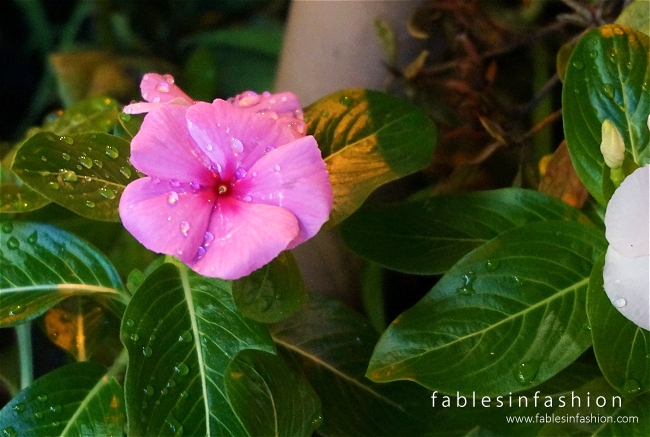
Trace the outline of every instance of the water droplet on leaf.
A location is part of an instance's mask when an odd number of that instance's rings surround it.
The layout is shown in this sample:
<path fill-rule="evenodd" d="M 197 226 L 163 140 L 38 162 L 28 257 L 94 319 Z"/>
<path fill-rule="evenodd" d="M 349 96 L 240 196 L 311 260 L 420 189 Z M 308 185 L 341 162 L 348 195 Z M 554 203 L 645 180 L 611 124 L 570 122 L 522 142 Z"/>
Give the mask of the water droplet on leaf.
<path fill-rule="evenodd" d="M 80 163 L 85 167 L 89 169 L 92 168 L 93 164 L 92 159 L 85 155 L 81 155 L 79 158 Z"/>
<path fill-rule="evenodd" d="M 584 68 L 584 64 L 580 61 L 577 60 L 572 63 L 572 65 L 578 70 L 582 70 Z"/>
<path fill-rule="evenodd" d="M 105 198 L 111 200 L 115 198 L 116 196 L 115 192 L 111 189 L 106 187 L 101 187 L 99 190 L 100 195 Z"/>
<path fill-rule="evenodd" d="M 152 348 L 147 346 L 148 347 L 143 347 L 143 355 L 146 357 L 148 357 L 152 356 L 153 352 Z"/>
<path fill-rule="evenodd" d="M 20 246 L 20 242 L 13 236 L 9 238 L 7 242 L 7 247 L 11 250 L 15 250 L 19 248 Z"/>
<path fill-rule="evenodd" d="M 37 396 L 37 400 L 40 402 L 46 402 L 48 400 L 48 396 L 44 394 L 45 395 L 41 395 Z"/>
<path fill-rule="evenodd" d="M 89 200 L 85 202 L 85 206 L 89 208 L 94 208 L 96 206 L 95 203 L 95 202 Z"/>
<path fill-rule="evenodd" d="M 153 396 L 154 392 L 154 390 L 153 386 L 149 385 L 148 385 L 143 389 L 144 393 L 148 396 Z"/>
<path fill-rule="evenodd" d="M 61 173 L 61 177 L 63 181 L 70 182 L 74 182 L 78 180 L 78 176 L 77 175 L 74 171 L 70 170 L 66 170 Z"/>
<path fill-rule="evenodd" d="M 628 395 L 632 395 L 638 393 L 641 389 L 639 382 L 633 379 L 630 379 L 626 380 L 623 387 L 623 391 Z"/>
<path fill-rule="evenodd" d="M 12 409 L 14 412 L 19 413 L 25 410 L 26 405 L 23 403 L 19 403 L 15 405 L 14 405 Z"/>
<path fill-rule="evenodd" d="M 1 229 L 3 233 L 8 234 L 12 232 L 13 230 L 13 224 L 10 222 L 3 222 L 1 228 Z"/>
<path fill-rule="evenodd" d="M 109 145 L 107 145 L 105 149 L 105 154 L 111 158 L 113 158 L 114 159 L 119 157 L 119 153 L 118 149 L 113 146 Z"/>
<path fill-rule="evenodd" d="M 346 96 L 342 96 L 339 101 L 342 105 L 349 107 L 350 106 L 354 103 L 354 99 L 352 97 Z"/>
<path fill-rule="evenodd" d="M 189 369 L 187 365 L 184 363 L 177 363 L 174 368 L 174 371 L 180 375 L 183 376 L 187 375 L 189 373 Z"/>
<path fill-rule="evenodd" d="M 538 372 L 541 365 L 541 360 L 533 360 L 522 363 L 516 367 L 513 373 L 517 382 L 522 385 L 527 385 L 531 384 L 534 380 Z"/>
<path fill-rule="evenodd" d="M 131 170 L 127 167 L 123 167 L 120 167 L 120 172 L 125 178 L 130 179 L 130 178 L 132 174 Z"/>
<path fill-rule="evenodd" d="M 493 272 L 497 270 L 499 266 L 499 261 L 497 260 L 487 260 L 486 265 L 486 270 L 490 272 Z"/>
<path fill-rule="evenodd" d="M 134 320 L 130 319 L 127 319 L 125 323 L 127 327 L 133 327 L 135 324 Z"/>
<path fill-rule="evenodd" d="M 178 341 L 180 342 L 189 343 L 193 340 L 193 336 L 191 332 L 190 331 L 186 331 L 180 335 Z"/>

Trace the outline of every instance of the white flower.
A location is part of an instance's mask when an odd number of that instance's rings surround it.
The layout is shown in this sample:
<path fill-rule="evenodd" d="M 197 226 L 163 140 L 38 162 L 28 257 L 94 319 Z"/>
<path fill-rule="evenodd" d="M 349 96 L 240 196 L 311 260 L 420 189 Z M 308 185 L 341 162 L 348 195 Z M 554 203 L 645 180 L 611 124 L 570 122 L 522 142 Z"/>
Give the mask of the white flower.
<path fill-rule="evenodd" d="M 613 305 L 627 318 L 645 330 L 650 330 L 650 164 L 636 170 L 625 179 L 614 193 L 607 207 L 605 217 L 606 235 L 609 245 L 606 255 L 603 275 L 605 291 Z"/>

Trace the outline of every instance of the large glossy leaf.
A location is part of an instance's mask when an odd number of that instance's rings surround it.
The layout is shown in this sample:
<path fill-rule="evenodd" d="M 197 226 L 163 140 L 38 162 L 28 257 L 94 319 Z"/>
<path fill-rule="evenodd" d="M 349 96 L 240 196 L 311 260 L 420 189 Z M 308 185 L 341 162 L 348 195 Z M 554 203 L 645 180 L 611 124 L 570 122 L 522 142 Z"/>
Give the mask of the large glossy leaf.
<path fill-rule="evenodd" d="M 598 230 L 577 223 L 550 221 L 529 224 L 507 231 L 462 258 L 421 301 L 398 317 L 383 334 L 376 347 L 366 374 L 374 381 L 383 382 L 406 379 L 415 381 L 431 389 L 446 393 L 501 395 L 535 386 L 548 379 L 569 365 L 591 345 L 585 306 L 587 285 L 593 264 L 606 245 L 603 236 Z"/>
<path fill-rule="evenodd" d="M 278 437 L 301 436 L 311 436 L 313 432 L 321 423 L 320 399 L 305 380 L 294 374 L 278 356 L 257 350 L 242 350 L 231 362 L 226 370 L 225 379 L 226 394 L 233 409 L 251 436 L 274 436 Z"/>
<path fill-rule="evenodd" d="M 511 188 L 499 190 L 435 197 L 427 199 L 382 206 L 369 206 L 360 209 L 341 225 L 341 233 L 347 245 L 360 256 L 394 270 L 420 274 L 440 274 L 447 270 L 467 253 L 507 230 L 531 222 L 550 220 L 571 220 L 588 221 L 577 210 L 550 196 L 530 190 Z"/>
<path fill-rule="evenodd" d="M 104 133 L 90 133 L 59 136 L 46 131 L 35 135 L 26 141 L 18 151 L 12 168 L 21 180 L 42 195 L 82 216 L 93 219 L 113 221 L 119 221 L 118 209 L 119 199 L 126 185 L 137 176 L 136 171 L 128 162 L 129 152 L 129 144 L 126 140 Z"/>
<path fill-rule="evenodd" d="M 328 225 L 336 225 L 357 209 L 374 189 L 386 183 L 422 169 L 429 164 L 436 142 L 436 128 L 421 109 L 411 103 L 381 92 L 361 89 L 348 89 L 330 95 L 314 103 L 305 109 L 305 119 L 307 123 L 307 133 L 315 136 L 326 162 L 334 194 L 334 205 Z"/>
<path fill-rule="evenodd" d="M 387 384 L 375 384 L 364 377 L 365 368 L 377 338 L 377 333 L 364 318 L 335 302 L 311 295 L 308 304 L 296 314 L 271 328 L 273 338 L 280 353 L 297 369 L 301 370 L 322 401 L 323 424 L 317 432 L 324 436 L 416 436 L 432 429 L 436 412 L 431 410 L 431 392 L 407 381 Z"/>
<path fill-rule="evenodd" d="M 0 238 L 0 313 L 0 326 L 12 326 L 33 319 L 67 297 L 79 295 L 103 295 L 119 301 L 128 299 L 118 274 L 106 258 L 98 251 L 75 236 L 49 225 L 17 221 L 15 222 L 2 222 Z"/>
<path fill-rule="evenodd" d="M 115 436 L 123 433 L 125 415 L 122 388 L 115 378 L 118 372 L 123 370 L 123 363 L 119 363 L 108 370 L 100 365 L 87 362 L 68 365 L 53 371 L 35 381 L 18 395 L 0 411 L 0 429 L 4 437 L 33 436 L 42 436 L 46 437 L 61 436 L 73 437 L 78 436 Z"/>
<path fill-rule="evenodd" d="M 259 322 L 268 323 L 274 323 L 293 315 L 307 300 L 307 291 L 294 257 L 290 252 L 285 251 L 268 264 L 245 277 L 233 282 L 232 289 L 234 301 L 243 315 Z"/>
<path fill-rule="evenodd" d="M 13 172 L 13 171 L 3 163 L 0 166 L 0 213 L 18 213 L 27 212 L 41 208 L 49 204 L 50 200 L 42 196 L 23 183 Z"/>
<path fill-rule="evenodd" d="M 587 312 L 591 328 L 594 351 L 603 375 L 612 386 L 625 395 L 633 394 L 650 390 L 650 333 L 627 319 L 612 305 L 603 288 L 604 253 L 594 266 L 590 280 L 587 301 Z"/>
<path fill-rule="evenodd" d="M 566 405 L 555 409 L 554 414 L 558 419 L 547 422 L 539 432 L 538 436 L 551 437 L 561 436 L 618 437 L 645 436 L 650 433 L 650 394 L 646 394 L 632 398 L 623 398 L 601 377 L 589 382 L 571 394 L 577 398 L 579 402 L 569 402 L 570 397 L 567 397 Z M 589 398 L 590 402 L 588 407 L 584 406 Z"/>
<path fill-rule="evenodd" d="M 613 122 L 623 137 L 627 154 L 640 166 L 650 162 L 650 132 L 647 127 L 647 118 L 650 113 L 650 37 L 632 28 L 612 24 L 591 30 L 580 39 L 569 60 L 562 95 L 563 116 L 565 136 L 573 164 L 584 185 L 599 203 L 605 205 L 614 190 L 600 148 L 602 123 L 607 119 Z"/>
<path fill-rule="evenodd" d="M 237 353 L 246 349 L 257 349 L 273 353 L 273 345 L 265 326 L 244 318 L 233 303 L 229 282 L 203 277 L 192 272 L 184 265 L 165 263 L 147 277 L 129 303 L 123 320 L 121 337 L 128 350 L 129 362 L 125 380 L 125 389 L 129 435 L 156 436 L 160 435 L 235 436 L 239 437 L 248 435 L 245 427 L 230 406 L 225 392 L 224 377 L 228 364 Z"/>

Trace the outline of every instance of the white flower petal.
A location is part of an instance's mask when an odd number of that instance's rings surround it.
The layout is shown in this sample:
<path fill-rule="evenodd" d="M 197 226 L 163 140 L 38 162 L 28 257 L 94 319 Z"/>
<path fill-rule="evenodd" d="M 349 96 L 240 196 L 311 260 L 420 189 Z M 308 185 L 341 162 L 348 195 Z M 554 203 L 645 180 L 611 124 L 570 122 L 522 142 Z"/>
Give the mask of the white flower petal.
<path fill-rule="evenodd" d="M 650 164 L 636 170 L 625 178 L 610 200 L 605 215 L 606 237 L 611 246 L 623 256 L 632 257 L 650 255 Z"/>
<path fill-rule="evenodd" d="M 605 264 L 603 274 L 605 290 L 611 302 L 621 314 L 645 330 L 650 330 L 650 256 L 626 257 L 619 253 L 610 245 L 606 253 Z"/>

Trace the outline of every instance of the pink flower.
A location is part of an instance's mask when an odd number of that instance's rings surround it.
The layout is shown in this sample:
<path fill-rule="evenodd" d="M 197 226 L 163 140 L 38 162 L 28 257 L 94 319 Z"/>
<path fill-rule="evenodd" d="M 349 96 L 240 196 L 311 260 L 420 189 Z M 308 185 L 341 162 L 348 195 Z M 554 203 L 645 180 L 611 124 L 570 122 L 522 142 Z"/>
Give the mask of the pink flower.
<path fill-rule="evenodd" d="M 289 127 L 295 138 L 299 138 L 305 135 L 305 125 L 303 119 L 303 113 L 297 97 L 291 92 L 273 94 L 266 92 L 259 94 L 252 91 L 247 91 L 227 100 L 232 104 L 248 111 L 266 115 Z M 162 75 L 155 73 L 148 73 L 143 76 L 140 86 L 141 92 L 145 102 L 134 103 L 124 107 L 123 112 L 130 114 L 136 114 L 145 113 L 167 104 L 174 104 L 186 106 L 190 106 L 197 103 L 176 85 L 173 77 L 168 74 Z"/>
<path fill-rule="evenodd" d="M 235 279 L 246 275 L 268 263 L 282 251 L 293 248 L 316 234 L 329 215 L 332 205 L 332 190 L 327 172 L 315 139 L 311 136 L 295 137 L 295 133 L 271 117 L 249 110 L 249 106 L 238 104 L 247 97 L 241 94 L 231 103 L 217 99 L 212 103 L 198 102 L 188 106 L 184 104 L 164 104 L 151 109 L 131 144 L 131 163 L 140 171 L 149 176 L 136 180 L 127 186 L 120 200 L 119 212 L 124 226 L 148 249 L 177 257 L 200 274 L 225 279 Z"/>

